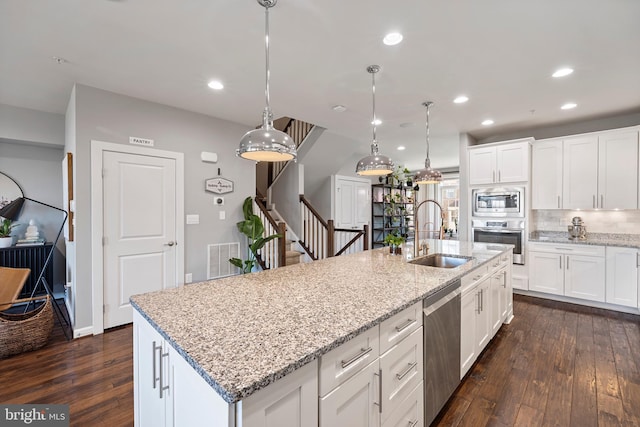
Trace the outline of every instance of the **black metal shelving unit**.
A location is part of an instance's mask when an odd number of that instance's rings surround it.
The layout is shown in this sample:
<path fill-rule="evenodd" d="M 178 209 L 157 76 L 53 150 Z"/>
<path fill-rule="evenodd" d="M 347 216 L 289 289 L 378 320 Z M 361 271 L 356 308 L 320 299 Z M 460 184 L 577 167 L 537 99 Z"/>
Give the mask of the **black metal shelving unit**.
<path fill-rule="evenodd" d="M 414 229 L 413 218 L 415 195 L 413 188 L 402 184 L 396 186 L 382 183 L 372 185 L 372 248 L 385 246 L 384 239 L 387 235 L 397 232 L 403 236 L 408 241 L 413 241 Z"/>

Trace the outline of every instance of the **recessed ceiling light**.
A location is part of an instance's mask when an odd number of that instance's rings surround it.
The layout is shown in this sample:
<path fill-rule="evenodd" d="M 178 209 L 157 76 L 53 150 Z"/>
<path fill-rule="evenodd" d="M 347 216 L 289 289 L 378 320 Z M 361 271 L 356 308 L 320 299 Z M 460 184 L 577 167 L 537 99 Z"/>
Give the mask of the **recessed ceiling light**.
<path fill-rule="evenodd" d="M 481 123 L 481 124 L 485 126 L 489 126 L 495 123 L 494 122 L 492 119 L 487 119 L 485 120 Z"/>
<path fill-rule="evenodd" d="M 398 125 L 402 128 L 407 128 L 412 127 L 416 124 L 412 122 L 405 122 Z"/>
<path fill-rule="evenodd" d="M 563 77 L 571 74 L 574 70 L 570 68 L 563 68 L 556 70 L 552 75 L 552 77 L 558 78 L 559 77 Z"/>
<path fill-rule="evenodd" d="M 224 87 L 223 83 L 217 80 L 212 80 L 208 83 L 208 87 L 215 90 L 220 90 L 224 88 Z"/>
<path fill-rule="evenodd" d="M 577 104 L 575 103 L 570 103 L 572 102 L 562 105 L 561 108 L 563 110 L 567 110 L 572 109 L 577 107 Z"/>
<path fill-rule="evenodd" d="M 348 109 L 344 106 L 342 105 L 334 105 L 331 109 L 337 112 L 344 112 Z"/>
<path fill-rule="evenodd" d="M 458 104 L 462 103 L 466 103 L 469 99 L 468 97 L 464 95 L 461 95 L 457 97 L 453 100 L 453 102 Z"/>
<path fill-rule="evenodd" d="M 397 32 L 393 32 L 384 36 L 383 41 L 384 44 L 390 46 L 399 44 L 403 39 L 403 35 Z"/>
<path fill-rule="evenodd" d="M 399 146 L 398 145 L 397 150 L 402 151 L 406 149 L 406 147 L 404 146 Z"/>
<path fill-rule="evenodd" d="M 372 125 L 376 125 L 376 126 L 381 124 L 383 122 L 379 119 L 374 119 L 376 120 L 371 122 Z"/>

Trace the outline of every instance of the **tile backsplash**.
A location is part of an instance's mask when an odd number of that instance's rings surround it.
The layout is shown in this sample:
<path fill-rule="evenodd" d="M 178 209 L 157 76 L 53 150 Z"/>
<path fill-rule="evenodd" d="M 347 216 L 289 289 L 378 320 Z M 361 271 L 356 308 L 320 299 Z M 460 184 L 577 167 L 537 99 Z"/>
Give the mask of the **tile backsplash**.
<path fill-rule="evenodd" d="M 531 216 L 530 231 L 560 231 L 567 232 L 567 226 L 570 224 L 573 217 L 578 216 L 582 218 L 588 232 L 598 233 L 640 234 L 640 210 L 609 211 L 605 210 L 593 211 L 561 210 L 533 210 Z"/>

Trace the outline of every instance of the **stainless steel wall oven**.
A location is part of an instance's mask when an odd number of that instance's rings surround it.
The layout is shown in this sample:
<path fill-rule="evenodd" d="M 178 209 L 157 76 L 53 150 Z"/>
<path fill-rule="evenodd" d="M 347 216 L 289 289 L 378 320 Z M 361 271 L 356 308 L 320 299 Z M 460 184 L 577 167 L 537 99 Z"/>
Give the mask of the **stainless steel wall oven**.
<path fill-rule="evenodd" d="M 472 219 L 472 234 L 474 242 L 509 244 L 514 245 L 513 256 L 513 264 L 525 265 L 525 244 L 526 240 L 525 233 L 525 219 Z"/>

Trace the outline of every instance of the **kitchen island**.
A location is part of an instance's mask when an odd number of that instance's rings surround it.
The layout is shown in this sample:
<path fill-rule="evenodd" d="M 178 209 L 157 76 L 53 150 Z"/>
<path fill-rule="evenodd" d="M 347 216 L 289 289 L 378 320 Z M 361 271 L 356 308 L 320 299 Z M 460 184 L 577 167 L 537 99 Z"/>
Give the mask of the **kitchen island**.
<path fill-rule="evenodd" d="M 408 263 L 407 256 L 390 255 L 385 248 L 262 272 L 187 285 L 174 289 L 134 296 L 130 300 L 134 308 L 134 359 L 137 425 L 160 425 L 146 420 L 162 411 L 167 425 L 188 425 L 176 421 L 177 414 L 201 410 L 215 420 L 206 425 L 234 426 L 241 425 L 249 401 L 300 375 L 310 377 L 307 386 L 299 389 L 312 394 L 316 405 L 308 415 L 299 405 L 295 410 L 308 425 L 317 425 L 318 359 L 371 330 L 404 310 L 422 304 L 422 300 L 462 277 L 511 251 L 511 246 L 435 240 L 429 242 L 429 253 L 439 253 L 472 258 L 467 264 L 451 269 L 427 267 Z M 143 388 L 150 387 L 153 382 L 153 394 L 171 396 L 168 402 L 148 406 Z M 177 383 L 191 377 L 182 387 L 187 396 L 178 396 Z M 155 335 L 147 344 L 140 343 L 150 334 Z M 146 362 L 143 352 L 152 354 Z M 151 371 L 152 375 L 143 374 L 142 370 Z"/>

